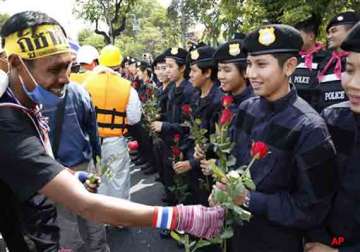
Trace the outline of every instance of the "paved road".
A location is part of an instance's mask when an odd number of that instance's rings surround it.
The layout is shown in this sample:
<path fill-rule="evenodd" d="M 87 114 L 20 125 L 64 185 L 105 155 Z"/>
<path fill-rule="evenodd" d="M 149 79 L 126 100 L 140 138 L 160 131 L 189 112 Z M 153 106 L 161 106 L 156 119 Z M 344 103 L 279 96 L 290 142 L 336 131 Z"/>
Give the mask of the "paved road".
<path fill-rule="evenodd" d="M 129 228 L 131 229 L 120 230 L 108 229 L 108 238 L 111 249 L 112 252 L 169 252 L 167 251 L 176 252 L 184 251 L 178 248 L 175 242 L 171 239 L 161 239 L 158 232 L 149 228 Z M 148 176 L 143 174 L 140 170 L 133 166 L 131 174 L 132 183 L 131 194 L 131 199 L 135 202 L 153 205 L 162 205 L 161 199 L 163 192 L 163 188 L 161 184 L 155 181 L 155 175 Z"/>

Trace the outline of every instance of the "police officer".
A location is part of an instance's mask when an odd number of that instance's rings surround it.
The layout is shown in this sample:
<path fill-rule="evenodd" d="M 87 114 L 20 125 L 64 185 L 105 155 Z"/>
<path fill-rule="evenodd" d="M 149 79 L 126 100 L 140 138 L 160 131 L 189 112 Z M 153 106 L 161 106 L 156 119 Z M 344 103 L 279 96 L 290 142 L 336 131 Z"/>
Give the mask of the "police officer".
<path fill-rule="evenodd" d="M 156 93 L 157 101 L 158 102 L 160 111 L 157 119 L 160 121 L 166 120 L 166 115 L 168 99 L 168 95 L 169 91 L 174 84 L 174 82 L 170 82 L 169 78 L 166 72 L 166 64 L 164 52 L 154 59 L 154 71 L 160 83 L 159 86 L 158 92 Z M 170 155 L 169 150 L 167 146 L 160 135 L 158 137 L 153 139 L 155 140 L 154 146 L 155 158 L 161 182 L 165 185 L 166 181 L 165 179 L 166 175 L 166 169 L 170 169 L 168 160 Z M 172 194 L 165 188 L 165 195 L 162 199 L 164 202 L 171 203 L 173 200 Z"/>
<path fill-rule="evenodd" d="M 154 121 L 151 126 L 154 131 L 160 133 L 168 148 L 169 158 L 172 157 L 170 150 L 174 144 L 174 138 L 175 134 L 183 134 L 183 128 L 181 125 L 185 119 L 182 113 L 182 106 L 185 104 L 190 104 L 194 91 L 191 83 L 187 79 L 189 70 L 186 64 L 186 60 L 188 53 L 185 49 L 176 47 L 167 49 L 164 53 L 166 64 L 166 71 L 170 81 L 174 83 L 169 90 L 166 108 L 165 121 Z M 169 169 L 165 169 L 166 173 L 164 174 L 165 178 L 165 187 L 170 188 L 173 184 L 174 172 L 172 168 L 172 164 L 171 159 L 167 159 L 165 166 Z"/>
<path fill-rule="evenodd" d="M 235 39 L 219 46 L 214 55 L 214 59 L 216 60 L 218 68 L 218 78 L 222 91 L 226 93 L 233 98 L 232 104 L 229 107 L 234 114 L 236 114 L 239 106 L 242 102 L 252 96 L 252 92 L 251 87 L 248 87 L 245 75 L 246 69 L 246 58 L 247 54 L 242 40 Z M 217 157 L 213 154 L 209 153 L 206 156 L 203 150 L 196 145 L 195 158 L 197 159 L 201 159 L 201 168 L 205 175 L 210 175 L 209 163 L 209 159 Z M 218 122 L 219 116 L 223 107 L 221 104 L 218 108 L 213 125 Z"/>
<path fill-rule="evenodd" d="M 295 86 L 297 90 L 298 95 L 310 104 L 313 108 L 317 107 L 319 98 L 318 79 L 318 71 L 319 63 L 322 62 L 327 55 L 325 48 L 322 44 L 316 41 L 319 30 L 320 20 L 314 14 L 311 17 L 307 19 L 296 24 L 295 27 L 299 30 L 303 40 L 304 41 L 302 49 L 300 52 L 300 58 L 299 63 L 295 71 L 291 77 L 291 81 Z"/>
<path fill-rule="evenodd" d="M 347 100 L 345 93 L 341 85 L 341 75 L 345 68 L 345 60 L 348 53 L 340 48 L 340 46 L 351 28 L 359 19 L 359 15 L 354 12 L 345 12 L 337 15 L 330 20 L 326 28 L 328 40 L 328 47 L 331 52 L 319 66 L 319 73 L 318 77 L 319 81 L 320 95 L 319 105 L 316 111 L 320 111 L 327 106 Z"/>
<path fill-rule="evenodd" d="M 198 89 L 201 92 L 196 92 L 193 97 L 191 105 L 192 109 L 192 117 L 195 120 L 201 119 L 201 123 L 200 128 L 204 129 L 208 132 L 203 137 L 207 138 L 207 142 L 210 143 L 210 134 L 214 133 L 215 126 L 214 124 L 217 111 L 221 105 L 222 93 L 219 87 L 217 77 L 217 67 L 213 55 L 216 50 L 211 47 L 205 46 L 193 50 L 189 53 L 187 61 L 188 61 L 191 67 L 190 76 L 190 80 L 194 88 Z M 211 188 L 205 188 L 212 185 L 210 184 L 206 184 L 206 180 L 201 171 L 200 165 L 200 161 L 194 158 L 194 150 L 195 144 L 193 140 L 190 136 L 185 136 L 184 150 L 187 160 L 178 162 L 174 165 L 175 172 L 179 174 L 189 172 L 191 176 L 190 187 L 193 194 L 193 198 L 194 202 L 206 205 Z"/>
<path fill-rule="evenodd" d="M 246 74 L 256 96 L 248 99 L 240 104 L 239 110 L 235 120 L 236 130 L 234 137 L 235 145 L 233 153 L 237 160 L 237 167 L 248 164 L 251 159 L 250 150 L 253 141 L 261 141 L 268 145 L 271 153 L 253 165 L 250 172 L 256 187 L 256 191 L 248 192 L 233 198 L 235 203 L 244 207 L 248 207 L 253 216 L 250 221 L 242 226 L 236 226 L 235 234 L 231 240 L 231 251 L 264 252 L 298 252 L 303 251 L 303 238 L 302 231 L 318 225 L 325 218 L 334 189 L 333 180 L 335 170 L 334 165 L 335 151 L 323 119 L 304 100 L 297 96 L 296 91 L 293 86 L 289 84 L 289 79 L 298 64 L 297 56 L 302 47 L 303 42 L 300 34 L 295 28 L 285 25 L 266 25 L 249 34 L 245 40 L 245 44 L 248 51 Z"/>
<path fill-rule="evenodd" d="M 322 230 L 315 237 L 311 237 L 314 242 L 306 244 L 305 249 L 306 252 L 351 252 L 360 251 L 360 187 L 359 183 L 360 177 L 360 171 L 359 167 L 360 159 L 360 107 L 359 103 L 360 91 L 360 86 L 359 82 L 360 78 L 360 23 L 357 23 L 350 32 L 340 48 L 351 53 L 347 58 L 346 68 L 342 78 L 342 85 L 350 101 L 348 101 L 337 104 L 325 109 L 323 115 L 333 138 L 335 146 L 337 150 L 337 160 L 339 171 L 340 184 L 328 218 Z"/>

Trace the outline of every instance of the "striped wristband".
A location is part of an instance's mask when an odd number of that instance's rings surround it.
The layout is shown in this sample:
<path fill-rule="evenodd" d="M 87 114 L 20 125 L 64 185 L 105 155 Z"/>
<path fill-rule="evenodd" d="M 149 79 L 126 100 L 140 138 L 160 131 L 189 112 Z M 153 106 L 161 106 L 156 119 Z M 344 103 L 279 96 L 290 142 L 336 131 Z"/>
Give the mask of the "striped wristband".
<path fill-rule="evenodd" d="M 176 228 L 177 222 L 177 209 L 174 207 L 156 207 L 153 214 L 152 225 L 153 228 L 165 229 L 169 230 L 173 230 Z"/>

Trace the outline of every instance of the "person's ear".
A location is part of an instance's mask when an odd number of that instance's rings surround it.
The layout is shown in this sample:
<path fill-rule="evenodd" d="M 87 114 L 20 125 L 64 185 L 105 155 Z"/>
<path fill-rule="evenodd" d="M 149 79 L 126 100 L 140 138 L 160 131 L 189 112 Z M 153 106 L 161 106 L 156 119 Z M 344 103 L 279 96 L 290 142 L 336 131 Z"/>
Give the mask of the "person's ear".
<path fill-rule="evenodd" d="M 298 61 L 296 57 L 291 57 L 285 62 L 284 67 L 284 72 L 287 77 L 290 77 L 294 72 L 298 64 Z"/>
<path fill-rule="evenodd" d="M 208 79 L 210 79 L 212 74 L 212 69 L 207 69 L 205 73 L 205 77 Z"/>

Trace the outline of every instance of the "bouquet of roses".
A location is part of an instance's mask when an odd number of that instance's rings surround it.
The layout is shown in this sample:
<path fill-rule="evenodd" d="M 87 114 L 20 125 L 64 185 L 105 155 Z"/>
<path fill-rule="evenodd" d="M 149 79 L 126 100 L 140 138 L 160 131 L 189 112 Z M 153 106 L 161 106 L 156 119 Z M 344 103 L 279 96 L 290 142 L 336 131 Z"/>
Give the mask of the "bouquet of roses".
<path fill-rule="evenodd" d="M 143 103 L 143 108 L 142 106 L 144 116 L 144 120 L 145 126 L 153 137 L 157 135 L 151 130 L 151 123 L 159 119 L 160 109 L 156 95 L 154 93 L 153 87 L 148 87 L 147 92 L 147 98 L 145 103 Z"/>
<path fill-rule="evenodd" d="M 175 174 L 174 177 L 174 186 L 170 187 L 169 190 L 174 193 L 175 196 L 177 200 L 181 203 L 185 202 L 186 200 L 190 195 L 188 186 L 185 180 L 186 175 L 182 174 Z M 173 162 L 174 164 L 182 160 L 183 155 L 179 145 L 180 145 L 180 141 L 181 135 L 177 132 L 174 136 L 174 144 L 171 149 L 172 153 Z"/>
<path fill-rule="evenodd" d="M 182 107 L 182 112 L 184 116 L 185 120 L 184 125 L 190 129 L 190 133 L 189 138 L 193 139 L 195 143 L 195 145 L 200 146 L 200 148 L 205 149 L 207 148 L 208 140 L 207 136 L 206 135 L 208 131 L 207 129 L 201 127 L 202 122 L 200 118 L 195 118 L 192 113 L 191 106 L 188 104 L 184 104 Z M 203 189 L 207 191 L 211 191 L 211 186 L 208 177 L 205 177 L 205 180 L 201 179 L 199 179 L 200 184 Z"/>

